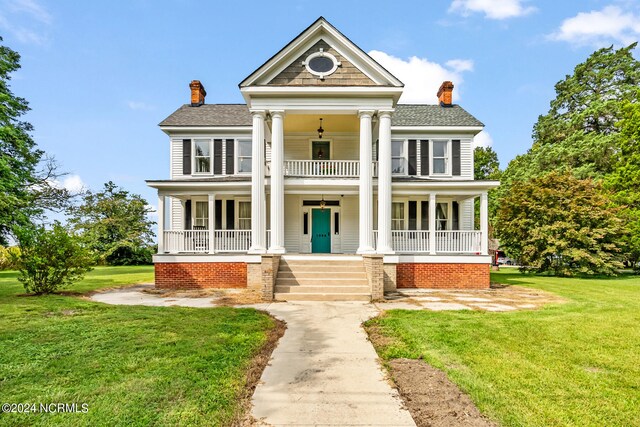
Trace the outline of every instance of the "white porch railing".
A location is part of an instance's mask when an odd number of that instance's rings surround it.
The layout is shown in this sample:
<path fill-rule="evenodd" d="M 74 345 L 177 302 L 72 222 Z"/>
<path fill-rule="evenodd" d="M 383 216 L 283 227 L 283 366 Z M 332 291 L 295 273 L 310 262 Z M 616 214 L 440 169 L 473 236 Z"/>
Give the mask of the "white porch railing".
<path fill-rule="evenodd" d="M 435 248 L 436 253 L 458 253 L 479 254 L 481 251 L 482 232 L 477 231 L 447 230 L 435 232 L 436 243 Z M 392 249 L 398 253 L 429 253 L 429 243 L 430 235 L 429 231 L 421 230 L 392 230 L 391 243 Z M 374 246 L 377 246 L 378 235 L 377 229 L 374 233 Z"/>
<path fill-rule="evenodd" d="M 286 160 L 284 163 L 284 176 L 316 177 L 319 176 L 334 177 L 358 177 L 360 169 L 359 161 L 355 160 Z"/>
<path fill-rule="evenodd" d="M 209 253 L 209 230 L 166 230 L 164 233 L 164 251 L 170 253 Z M 249 250 L 251 243 L 251 230 L 214 230 L 214 252 L 245 252 Z"/>
<path fill-rule="evenodd" d="M 481 231 L 469 231 L 448 230 L 444 231 L 436 231 L 436 252 L 443 253 L 481 253 L 481 241 L 482 235 Z"/>

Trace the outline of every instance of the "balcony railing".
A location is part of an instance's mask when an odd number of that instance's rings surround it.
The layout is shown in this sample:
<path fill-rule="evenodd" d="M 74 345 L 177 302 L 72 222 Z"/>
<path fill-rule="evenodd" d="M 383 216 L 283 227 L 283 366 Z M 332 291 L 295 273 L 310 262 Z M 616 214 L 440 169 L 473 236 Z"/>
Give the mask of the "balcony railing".
<path fill-rule="evenodd" d="M 482 232 L 478 231 L 444 230 L 446 231 L 435 231 L 435 249 L 436 253 L 445 254 L 479 254 L 481 251 Z M 430 253 L 430 248 L 429 242 L 430 238 L 429 231 L 421 230 L 391 230 L 391 245 L 393 250 L 398 253 Z M 374 231 L 374 245 L 377 246 L 378 236 L 378 231 Z"/>
<path fill-rule="evenodd" d="M 359 161 L 355 160 L 286 160 L 284 163 L 284 176 L 316 177 L 321 176 L 326 177 L 358 177 L 360 169 Z"/>
<path fill-rule="evenodd" d="M 209 253 L 209 230 L 166 230 L 164 233 L 164 251 L 170 253 Z M 251 245 L 251 230 L 215 230 L 213 246 L 215 252 L 244 252 L 248 251 Z"/>

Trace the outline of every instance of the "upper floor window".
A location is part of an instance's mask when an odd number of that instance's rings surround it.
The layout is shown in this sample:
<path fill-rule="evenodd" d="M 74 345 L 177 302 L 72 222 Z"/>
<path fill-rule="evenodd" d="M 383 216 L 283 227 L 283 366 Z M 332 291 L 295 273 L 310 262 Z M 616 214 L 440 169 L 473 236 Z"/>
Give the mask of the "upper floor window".
<path fill-rule="evenodd" d="M 449 158 L 448 150 L 449 140 L 434 140 L 432 144 L 432 149 L 433 153 L 432 158 L 432 165 L 431 174 L 448 174 Z"/>
<path fill-rule="evenodd" d="M 247 139 L 245 140 L 238 140 L 237 172 L 240 173 L 250 173 L 252 170 L 252 141 Z"/>
<path fill-rule="evenodd" d="M 405 175 L 406 173 L 406 159 L 405 140 L 392 140 L 392 174 Z"/>
<path fill-rule="evenodd" d="M 196 139 L 194 142 L 194 158 L 195 166 L 194 173 L 211 173 L 211 140 L 208 139 L 204 140 L 200 140 Z"/>

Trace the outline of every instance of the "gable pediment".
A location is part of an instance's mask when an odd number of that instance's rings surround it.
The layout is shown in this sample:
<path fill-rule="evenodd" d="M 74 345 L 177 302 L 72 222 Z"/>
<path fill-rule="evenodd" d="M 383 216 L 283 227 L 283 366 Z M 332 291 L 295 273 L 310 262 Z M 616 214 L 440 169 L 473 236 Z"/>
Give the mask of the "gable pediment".
<path fill-rule="evenodd" d="M 394 76 L 356 45 L 325 20 L 321 17 L 270 59 L 240 83 L 240 87 L 261 86 L 363 86 L 367 87 L 386 86 L 402 88 L 403 84 Z M 318 56 L 320 52 L 331 58 L 335 64 L 339 64 L 326 74 L 314 73 L 312 68 L 306 65 L 310 58 Z"/>

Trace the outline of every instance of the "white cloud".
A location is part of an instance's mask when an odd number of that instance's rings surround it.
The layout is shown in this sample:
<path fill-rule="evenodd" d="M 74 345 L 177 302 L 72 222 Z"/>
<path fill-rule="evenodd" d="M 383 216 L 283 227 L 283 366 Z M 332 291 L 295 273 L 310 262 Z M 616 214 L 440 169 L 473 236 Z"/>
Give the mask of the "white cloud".
<path fill-rule="evenodd" d="M 488 147 L 492 146 L 493 142 L 493 140 L 491 136 L 487 131 L 483 130 L 475 136 L 473 141 L 474 143 L 474 148 L 477 147 Z"/>
<path fill-rule="evenodd" d="M 609 45 L 613 43 L 627 45 L 640 38 L 640 16 L 630 12 L 624 12 L 619 6 L 607 6 L 599 11 L 582 12 L 573 17 L 565 19 L 558 30 L 548 37 L 553 40 L 563 41 L 580 46 L 587 45 L 598 46 Z"/>
<path fill-rule="evenodd" d="M 64 188 L 73 193 L 79 192 L 86 188 L 86 186 L 79 175 L 69 175 L 65 176 L 60 185 Z"/>
<path fill-rule="evenodd" d="M 155 108 L 153 105 L 145 103 L 146 102 L 132 101 L 127 101 L 127 105 L 131 110 L 138 111 L 149 111 L 154 109 Z"/>
<path fill-rule="evenodd" d="M 35 0 L 0 0 L 0 30 L 11 35 L 21 42 L 27 44 L 43 45 L 49 41 L 47 32 L 53 21 L 52 15 L 42 6 Z"/>
<path fill-rule="evenodd" d="M 449 8 L 449 12 L 456 13 L 467 16 L 473 13 L 484 13 L 487 18 L 491 19 L 500 20 L 527 15 L 535 11 L 536 8 L 524 5 L 524 0 L 453 0 Z"/>
<path fill-rule="evenodd" d="M 443 65 L 430 61 L 425 58 L 412 57 L 407 60 L 395 57 L 384 52 L 373 50 L 368 54 L 403 82 L 405 86 L 401 99 L 402 103 L 438 103 L 437 92 L 443 81 L 451 80 L 458 89 L 463 81 L 463 73 L 473 69 L 473 60 L 456 59 L 448 61 Z M 460 91 L 454 88 L 453 100 L 457 101 L 460 97 Z"/>

